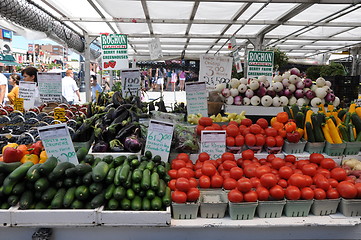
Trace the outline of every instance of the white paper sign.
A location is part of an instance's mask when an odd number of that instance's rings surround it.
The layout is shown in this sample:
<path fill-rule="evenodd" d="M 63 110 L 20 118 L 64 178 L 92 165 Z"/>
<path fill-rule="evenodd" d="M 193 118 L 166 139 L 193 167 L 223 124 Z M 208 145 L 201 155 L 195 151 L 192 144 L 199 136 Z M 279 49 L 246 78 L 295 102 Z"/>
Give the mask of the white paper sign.
<path fill-rule="evenodd" d="M 200 64 L 199 81 L 204 81 L 207 85 L 207 90 L 211 91 L 214 90 L 216 85 L 220 83 L 229 83 L 231 78 L 232 65 L 233 61 L 232 57 L 219 56 L 209 55 L 202 55 L 200 58 Z"/>
<path fill-rule="evenodd" d="M 69 132 L 66 124 L 58 124 L 54 125 L 47 126 L 37 128 L 42 141 L 45 149 L 47 153 L 48 157 L 53 156 L 59 159 L 59 162 L 70 162 L 78 165 L 78 160 L 76 154 Z"/>
<path fill-rule="evenodd" d="M 207 96 L 208 94 L 206 90 L 206 83 L 204 82 L 188 82 L 190 83 L 186 83 L 186 91 L 187 111 L 188 115 L 193 114 L 197 114 L 199 113 L 203 115 L 201 116 L 208 116 Z"/>
<path fill-rule="evenodd" d="M 61 73 L 51 73 L 39 72 L 37 77 L 38 81 L 38 86 L 40 97 L 40 101 L 45 103 L 48 102 L 61 102 L 62 100 L 62 78 Z"/>
<path fill-rule="evenodd" d="M 222 155 L 226 150 L 226 131 L 222 130 L 203 130 L 201 134 L 201 152 L 205 152 L 209 154 L 211 159 L 215 160 L 221 157 Z"/>
<path fill-rule="evenodd" d="M 19 98 L 23 98 L 24 100 L 24 109 L 28 110 L 29 109 L 34 107 L 35 99 L 35 93 L 36 83 L 34 82 L 20 81 L 19 84 Z"/>
<path fill-rule="evenodd" d="M 159 38 L 155 38 L 148 44 L 149 48 L 150 56 L 151 60 L 155 60 L 163 56 L 162 53 L 161 44 Z"/>
<path fill-rule="evenodd" d="M 151 119 L 149 123 L 148 132 L 146 143 L 145 151 L 151 151 L 153 156 L 158 155 L 161 157 L 162 161 L 167 162 L 169 157 L 170 150 L 172 138 L 173 137 L 174 125 L 173 123 L 164 122 Z"/>
<path fill-rule="evenodd" d="M 123 69 L 125 70 L 121 70 L 120 74 L 122 81 L 122 96 L 124 97 L 128 97 L 132 94 L 134 96 L 139 96 L 140 94 L 140 86 L 141 80 L 140 73 L 139 69 Z"/>
<path fill-rule="evenodd" d="M 102 54 L 101 56 L 102 60 L 102 64 L 103 70 L 118 70 L 122 69 L 129 68 L 128 55 L 128 36 L 124 34 L 109 34 L 103 33 L 105 34 L 101 34 L 101 44 Z"/>

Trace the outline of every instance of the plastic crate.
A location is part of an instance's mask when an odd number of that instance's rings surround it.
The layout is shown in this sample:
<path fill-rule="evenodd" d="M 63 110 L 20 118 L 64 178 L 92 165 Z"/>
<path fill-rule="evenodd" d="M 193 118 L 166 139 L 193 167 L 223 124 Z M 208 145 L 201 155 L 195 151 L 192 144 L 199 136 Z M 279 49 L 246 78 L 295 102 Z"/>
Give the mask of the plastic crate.
<path fill-rule="evenodd" d="M 323 153 L 325 145 L 325 142 L 316 142 L 310 143 L 312 142 L 307 142 L 305 147 L 305 151 L 311 154 L 314 153 Z"/>
<path fill-rule="evenodd" d="M 262 152 L 263 146 L 247 146 L 247 148 L 252 150 L 255 154 L 260 153 Z"/>
<path fill-rule="evenodd" d="M 229 213 L 232 220 L 249 220 L 254 218 L 255 213 L 258 203 L 256 202 L 247 202 L 235 203 L 229 202 Z"/>
<path fill-rule="evenodd" d="M 197 218 L 199 207 L 199 202 L 195 202 L 197 203 L 186 203 L 182 204 L 176 203 L 172 203 L 172 215 L 174 219 L 193 219 Z"/>
<path fill-rule="evenodd" d="M 313 200 L 287 200 L 284 208 L 284 212 L 287 217 L 307 217 L 310 211 L 311 206 L 313 202 Z"/>
<path fill-rule="evenodd" d="M 282 147 L 266 147 L 266 150 L 268 154 L 277 154 L 281 152 L 282 151 Z"/>
<path fill-rule="evenodd" d="M 336 144 L 332 144 L 326 141 L 325 147 L 324 150 L 325 153 L 330 156 L 339 156 L 343 155 L 344 151 L 346 147 L 346 143 Z"/>
<path fill-rule="evenodd" d="M 337 212 L 338 204 L 339 206 L 340 199 L 326 199 L 322 200 L 314 200 L 313 205 L 312 203 L 311 211 L 314 215 L 321 216 L 333 214 Z"/>
<path fill-rule="evenodd" d="M 357 155 L 359 152 L 361 148 L 361 142 L 346 142 L 346 146 L 344 152 L 345 155 Z"/>
<path fill-rule="evenodd" d="M 305 146 L 307 142 L 308 141 L 302 140 L 297 143 L 291 143 L 286 140 L 285 140 L 283 148 L 283 151 L 288 154 L 304 153 Z"/>
<path fill-rule="evenodd" d="M 282 216 L 282 214 L 286 201 L 284 200 L 280 200 L 278 201 L 259 201 L 258 204 L 257 211 L 257 215 L 261 218 L 277 218 Z"/>
<path fill-rule="evenodd" d="M 224 192 L 218 193 L 220 192 L 214 191 L 216 192 L 208 191 L 206 192 L 201 192 L 200 201 L 200 213 L 202 218 L 223 218 L 225 214 L 227 207 L 228 203 L 228 199 L 226 193 Z"/>
<path fill-rule="evenodd" d="M 346 199 L 342 198 L 339 206 L 340 212 L 347 217 L 361 216 L 361 199 Z"/>

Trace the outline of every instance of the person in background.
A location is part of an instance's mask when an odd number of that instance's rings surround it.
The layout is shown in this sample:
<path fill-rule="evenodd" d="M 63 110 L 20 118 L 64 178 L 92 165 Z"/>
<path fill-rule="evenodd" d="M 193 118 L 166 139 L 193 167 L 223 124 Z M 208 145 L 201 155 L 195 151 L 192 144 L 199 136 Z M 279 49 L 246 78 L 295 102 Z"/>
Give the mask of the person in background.
<path fill-rule="evenodd" d="M 157 79 L 156 89 L 155 87 L 156 91 L 159 84 L 160 88 L 160 89 L 163 93 L 164 81 L 164 72 L 162 68 L 157 68 L 156 73 Z"/>
<path fill-rule="evenodd" d="M 4 74 L 0 73 L 0 104 L 5 104 L 7 100 L 8 86 L 8 80 Z"/>
<path fill-rule="evenodd" d="M 184 70 L 182 70 L 179 74 L 179 81 L 180 91 L 184 91 L 185 90 L 185 86 L 186 74 Z"/>
<path fill-rule="evenodd" d="M 36 83 L 36 86 L 34 96 L 35 100 L 34 105 L 36 106 L 40 106 L 41 104 L 39 91 L 37 85 L 38 82 L 37 77 L 38 70 L 34 67 L 25 67 L 21 72 L 21 73 L 23 77 L 23 81 L 34 82 Z"/>
<path fill-rule="evenodd" d="M 91 75 L 90 80 L 91 78 L 91 84 L 92 100 L 93 102 L 96 101 L 97 91 L 99 95 L 100 93 L 104 91 L 103 90 L 101 86 L 97 81 L 96 75 Z"/>
<path fill-rule="evenodd" d="M 166 85 L 165 89 L 169 89 L 169 83 L 171 82 L 172 76 L 172 71 L 169 69 L 167 69 L 166 76 Z"/>
<path fill-rule="evenodd" d="M 7 96 L 11 105 L 14 105 L 15 99 L 19 97 L 19 86 L 20 76 L 17 74 L 11 74 L 9 78 L 9 84 L 13 86 L 12 90 L 8 94 Z"/>
<path fill-rule="evenodd" d="M 178 79 L 177 72 L 176 74 L 175 70 L 173 70 L 171 75 L 171 79 L 170 81 L 172 85 L 172 91 L 175 91 L 175 86 Z"/>
<path fill-rule="evenodd" d="M 65 74 L 67 75 L 62 79 L 62 94 L 63 96 L 71 106 L 74 102 L 74 92 L 77 96 L 80 103 L 81 99 L 78 86 L 73 78 L 73 71 L 70 69 L 68 69 Z"/>

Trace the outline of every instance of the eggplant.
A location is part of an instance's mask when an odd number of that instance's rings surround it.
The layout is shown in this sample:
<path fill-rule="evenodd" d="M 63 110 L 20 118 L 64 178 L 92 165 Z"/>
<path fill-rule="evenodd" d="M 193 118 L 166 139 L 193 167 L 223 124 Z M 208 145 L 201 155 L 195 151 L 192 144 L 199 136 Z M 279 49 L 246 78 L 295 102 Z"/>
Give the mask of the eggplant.
<path fill-rule="evenodd" d="M 121 123 L 128 118 L 129 114 L 129 111 L 125 109 L 123 113 L 120 114 L 120 115 L 113 119 L 112 123 L 111 124 L 111 125 L 119 123 Z"/>
<path fill-rule="evenodd" d="M 97 127 L 95 128 L 94 129 L 94 134 L 96 139 L 103 140 L 103 134 L 102 136 L 103 130 L 101 128 Z"/>
<path fill-rule="evenodd" d="M 119 106 L 123 104 L 124 102 L 124 100 L 120 92 L 116 91 L 112 96 L 112 102 L 115 106 Z"/>
<path fill-rule="evenodd" d="M 139 152 L 142 148 L 143 145 L 141 140 L 135 135 L 131 135 L 131 136 L 126 137 L 124 141 L 124 147 L 129 151 L 134 153 Z"/>
<path fill-rule="evenodd" d="M 98 141 L 93 147 L 92 151 L 95 152 L 108 152 L 109 146 L 109 144 L 104 141 Z"/>
<path fill-rule="evenodd" d="M 131 120 L 131 122 L 139 122 L 139 116 L 134 111 L 130 110 L 129 109 L 129 113 Z"/>
<path fill-rule="evenodd" d="M 103 131 L 102 135 L 104 140 L 109 141 L 113 139 L 114 139 L 117 134 L 121 129 L 123 127 L 122 123 L 117 123 L 109 126 Z"/>
<path fill-rule="evenodd" d="M 115 139 L 114 139 L 109 142 L 110 146 L 110 150 L 113 152 L 124 152 L 124 146 L 119 140 Z"/>
<path fill-rule="evenodd" d="M 109 124 L 114 120 L 113 117 L 112 117 L 115 110 L 115 109 L 116 108 L 113 107 L 109 108 L 104 118 L 104 122 L 108 124 Z"/>
<path fill-rule="evenodd" d="M 162 99 L 154 105 L 158 106 L 158 111 L 163 112 L 167 112 L 164 101 Z"/>
<path fill-rule="evenodd" d="M 124 108 L 123 105 L 119 105 L 121 106 L 118 106 L 112 114 L 111 118 L 114 120 L 116 118 L 120 115 L 125 111 L 126 111 L 126 110 L 125 106 Z"/>
<path fill-rule="evenodd" d="M 115 138 L 123 142 L 124 139 L 128 136 L 134 134 L 134 131 L 138 128 L 139 124 L 138 122 L 131 122 L 119 131 Z"/>

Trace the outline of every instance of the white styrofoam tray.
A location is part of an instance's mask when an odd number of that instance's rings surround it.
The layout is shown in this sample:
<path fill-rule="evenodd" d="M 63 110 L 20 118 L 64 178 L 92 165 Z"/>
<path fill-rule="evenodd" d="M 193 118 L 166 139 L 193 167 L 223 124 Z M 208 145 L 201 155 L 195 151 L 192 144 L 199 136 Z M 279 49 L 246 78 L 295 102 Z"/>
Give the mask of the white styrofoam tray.
<path fill-rule="evenodd" d="M 126 152 L 92 152 L 92 150 L 93 146 L 91 146 L 89 150 L 88 154 L 92 154 L 94 157 L 98 157 L 102 158 L 109 155 L 113 156 L 114 158 L 120 156 L 127 156 L 127 157 L 131 155 L 137 155 L 139 159 L 139 156 L 141 152 L 136 153 Z"/>

